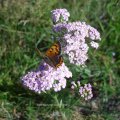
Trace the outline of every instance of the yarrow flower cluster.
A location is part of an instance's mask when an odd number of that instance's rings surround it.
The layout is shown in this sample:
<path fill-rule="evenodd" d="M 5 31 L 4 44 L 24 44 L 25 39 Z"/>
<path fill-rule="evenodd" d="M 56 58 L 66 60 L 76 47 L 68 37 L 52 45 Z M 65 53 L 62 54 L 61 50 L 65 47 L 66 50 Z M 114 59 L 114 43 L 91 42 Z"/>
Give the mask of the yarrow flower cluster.
<path fill-rule="evenodd" d="M 69 12 L 65 9 L 56 9 L 51 11 L 52 15 L 52 19 L 54 24 L 53 27 L 53 31 L 55 34 L 55 39 L 57 39 L 59 41 L 62 53 L 66 55 L 69 59 L 70 63 L 77 65 L 84 65 L 85 63 L 88 58 L 88 51 L 90 47 L 97 49 L 99 46 L 98 41 L 100 41 L 101 40 L 100 35 L 100 33 L 94 28 L 84 22 L 76 21 L 78 22 L 68 22 L 68 20 L 70 16 Z M 64 63 L 56 69 L 50 66 L 48 62 L 47 64 L 44 60 L 40 65 L 37 70 L 28 72 L 28 73 L 21 78 L 21 80 L 24 86 L 38 93 L 45 92 L 52 89 L 56 92 L 66 87 L 67 79 L 68 78 L 72 77 L 72 74 Z M 88 100 L 92 98 L 93 96 L 92 92 L 92 88 L 90 84 L 86 84 L 83 86 L 82 87 L 79 80 L 76 85 L 76 83 L 74 82 L 72 82 L 72 89 L 78 88 L 80 96 L 86 100 Z M 55 60 L 56 64 L 59 60 L 56 62 Z M 55 56 L 54 56 L 55 58 L 57 57 Z"/>
<path fill-rule="evenodd" d="M 51 11 L 52 15 L 52 19 L 54 23 L 61 22 L 67 22 L 70 15 L 68 11 L 65 9 L 56 9 Z"/>
<path fill-rule="evenodd" d="M 83 99 L 88 100 L 92 98 L 93 96 L 92 92 L 92 88 L 91 84 L 85 84 L 85 85 L 80 87 L 79 90 L 79 92 L 82 98 L 85 98 Z"/>
<path fill-rule="evenodd" d="M 88 43 L 90 43 L 91 47 L 96 48 L 96 50 L 99 46 L 99 44 L 94 40 L 101 40 L 99 32 L 94 28 L 89 25 L 88 25 L 84 22 L 83 22 L 77 21 L 79 22 L 65 23 L 59 23 L 54 25 L 53 28 L 54 32 L 59 33 L 62 33 L 62 37 L 61 34 L 60 35 L 58 40 L 60 41 L 63 49 L 63 53 L 68 55 L 68 56 L 70 63 L 72 63 L 78 65 L 84 65 L 86 60 L 88 59 L 88 53 L 87 55 L 89 48 Z M 88 42 L 88 38 L 92 40 L 90 40 Z M 65 44 L 62 44 L 63 43 Z"/>
<path fill-rule="evenodd" d="M 71 83 L 71 89 L 73 89 L 73 90 L 77 88 L 81 97 L 86 100 L 88 100 L 92 98 L 93 96 L 92 91 L 92 87 L 90 83 L 86 84 L 83 86 L 81 86 L 80 81 L 76 81 L 78 82 L 76 84 L 73 80 Z"/>
<path fill-rule="evenodd" d="M 61 90 L 62 89 L 66 87 L 66 78 L 72 77 L 72 74 L 65 65 L 64 62 L 59 68 L 55 69 L 46 63 L 44 63 L 46 62 L 42 63 L 36 71 L 33 71 L 29 72 L 24 76 L 23 76 L 21 80 L 22 80 L 23 85 L 27 87 L 31 90 L 33 90 L 38 93 L 44 92 L 48 90 L 52 89 L 56 92 Z"/>

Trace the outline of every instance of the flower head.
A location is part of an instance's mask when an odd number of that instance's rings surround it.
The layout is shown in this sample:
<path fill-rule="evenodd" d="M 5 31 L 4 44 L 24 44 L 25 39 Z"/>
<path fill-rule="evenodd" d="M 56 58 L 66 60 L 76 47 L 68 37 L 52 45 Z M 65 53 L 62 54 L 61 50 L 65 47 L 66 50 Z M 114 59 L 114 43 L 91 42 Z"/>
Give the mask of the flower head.
<path fill-rule="evenodd" d="M 66 87 L 66 78 L 72 77 L 72 74 L 65 65 L 64 62 L 59 68 L 55 69 L 47 64 L 48 63 L 43 62 L 36 71 L 33 71 L 29 72 L 24 76 L 23 76 L 21 80 L 22 80 L 23 85 L 27 87 L 31 90 L 35 91 L 35 92 L 39 93 L 49 90 L 53 88 L 54 92 L 55 90 L 56 92 L 61 90 L 61 89 Z"/>
<path fill-rule="evenodd" d="M 87 25 L 88 33 L 89 38 L 93 40 L 101 40 L 100 35 L 100 33 L 94 28 L 89 25 Z"/>
<path fill-rule="evenodd" d="M 92 92 L 92 88 L 91 84 L 85 84 L 85 85 L 80 87 L 79 90 L 79 92 L 82 98 L 85 98 L 83 99 L 88 100 L 92 98 L 93 96 Z"/>
<path fill-rule="evenodd" d="M 72 63 L 78 65 L 85 65 L 85 63 L 88 58 L 88 53 L 87 55 L 89 48 L 88 43 L 90 43 L 91 47 L 95 48 L 97 49 L 99 45 L 97 42 L 95 42 L 93 41 L 99 39 L 100 41 L 100 35 L 98 31 L 94 28 L 89 25 L 88 25 L 84 22 L 76 21 L 78 22 L 64 23 L 59 23 L 53 26 L 53 28 L 54 32 L 59 33 L 61 33 L 59 37 L 59 40 L 63 49 L 63 53 L 67 55 L 69 59 L 70 63 Z M 91 40 L 86 39 L 86 38 L 90 38 Z M 64 43 L 66 44 L 61 44 Z"/>
<path fill-rule="evenodd" d="M 61 21 L 64 22 L 68 21 L 69 16 L 70 16 L 69 12 L 65 9 L 56 9 L 51 11 L 52 15 L 52 19 L 54 23 L 61 22 Z"/>

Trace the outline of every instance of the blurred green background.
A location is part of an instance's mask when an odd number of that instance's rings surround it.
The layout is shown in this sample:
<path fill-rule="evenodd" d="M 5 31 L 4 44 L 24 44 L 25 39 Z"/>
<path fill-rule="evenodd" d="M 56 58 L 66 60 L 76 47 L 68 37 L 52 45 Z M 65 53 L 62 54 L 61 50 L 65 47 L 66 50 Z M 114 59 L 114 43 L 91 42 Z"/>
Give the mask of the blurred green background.
<path fill-rule="evenodd" d="M 120 120 L 120 54 L 120 0 L 0 0 L 0 120 L 66 120 Z M 95 97 L 90 101 L 86 102 L 79 99 L 79 96 L 75 96 L 73 92 L 70 90 L 69 86 L 64 90 L 58 93 L 50 92 L 46 94 L 42 94 L 38 95 L 24 88 L 20 83 L 20 77 L 30 70 L 36 68 L 41 58 L 40 58 L 35 50 L 35 44 L 39 41 L 41 45 L 41 51 L 47 50 L 51 44 L 51 32 L 52 22 L 50 16 L 50 11 L 57 8 L 67 8 L 71 15 L 70 18 L 71 21 L 84 21 L 97 29 L 101 34 L 101 40 L 99 49 L 88 53 L 90 58 L 87 64 L 87 68 L 81 69 L 74 67 L 75 73 L 74 71 L 72 80 L 81 79 L 92 83 L 94 87 L 93 92 Z M 79 74 L 81 78 L 77 78 Z"/>

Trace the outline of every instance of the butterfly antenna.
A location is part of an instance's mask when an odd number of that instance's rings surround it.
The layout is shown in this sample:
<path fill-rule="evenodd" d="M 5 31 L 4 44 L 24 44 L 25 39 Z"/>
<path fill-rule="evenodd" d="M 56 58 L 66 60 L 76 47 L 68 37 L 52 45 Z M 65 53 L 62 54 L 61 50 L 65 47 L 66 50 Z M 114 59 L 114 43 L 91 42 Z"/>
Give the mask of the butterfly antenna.
<path fill-rule="evenodd" d="M 38 45 L 36 45 L 35 49 L 40 56 L 44 57 L 43 53 L 39 51 L 41 50 L 38 49 Z"/>

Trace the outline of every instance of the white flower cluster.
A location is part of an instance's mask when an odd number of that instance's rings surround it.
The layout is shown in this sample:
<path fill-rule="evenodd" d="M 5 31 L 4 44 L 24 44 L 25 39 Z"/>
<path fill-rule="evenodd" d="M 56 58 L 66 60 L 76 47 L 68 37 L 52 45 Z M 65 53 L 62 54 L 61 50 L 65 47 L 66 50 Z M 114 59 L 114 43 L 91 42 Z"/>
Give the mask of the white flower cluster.
<path fill-rule="evenodd" d="M 83 99 L 88 100 L 92 98 L 93 96 L 92 92 L 92 88 L 91 84 L 85 84 L 85 85 L 80 87 L 79 90 L 79 92 L 82 98 L 85 98 Z"/>
<path fill-rule="evenodd" d="M 76 81 L 78 82 L 76 84 L 73 80 L 71 83 L 71 89 L 75 89 L 75 88 L 79 89 L 79 92 L 80 96 L 86 100 L 88 100 L 92 98 L 93 97 L 92 88 L 91 84 L 90 83 L 86 84 L 83 86 L 81 86 L 80 81 Z"/>
<path fill-rule="evenodd" d="M 52 19 L 54 23 L 61 22 L 61 21 L 64 22 L 68 21 L 69 16 L 70 16 L 69 12 L 65 9 L 56 9 L 51 11 L 52 15 Z"/>
<path fill-rule="evenodd" d="M 99 43 L 92 41 L 94 40 L 98 40 L 96 39 L 100 40 L 100 35 L 98 31 L 94 28 L 89 25 L 88 25 L 84 22 L 83 22 L 77 21 L 79 22 L 65 23 L 60 23 L 53 26 L 53 30 L 58 33 L 63 33 L 63 34 L 62 38 L 61 35 L 59 41 L 60 41 L 63 49 L 63 53 L 68 55 L 70 63 L 72 63 L 78 65 L 84 65 L 86 60 L 88 59 L 88 55 L 87 54 L 89 49 L 88 42 L 86 38 L 90 38 L 91 39 L 90 42 L 91 47 L 92 47 L 97 49 L 99 45 L 97 44 Z M 62 42 L 66 44 L 63 46 Z"/>
<path fill-rule="evenodd" d="M 95 48 L 97 49 L 99 47 L 99 43 L 98 45 L 97 40 L 101 40 L 100 35 L 100 33 L 94 28 L 84 22 L 76 21 L 78 22 L 67 22 L 69 18 L 70 14 L 69 13 L 66 9 L 56 9 L 52 11 L 51 10 L 52 15 L 52 19 L 54 24 L 53 26 L 53 30 L 56 34 L 56 36 L 55 36 L 59 41 L 61 45 L 61 47 L 62 53 L 67 55 L 69 59 L 70 63 L 72 63 L 78 65 L 84 65 L 86 61 L 88 58 L 88 54 L 89 47 Z M 66 78 L 68 78 L 72 77 L 72 74 L 65 65 L 64 63 L 56 69 L 52 67 L 49 65 L 44 61 L 39 67 L 40 68 L 35 71 L 33 71 L 29 72 L 21 78 L 23 85 L 34 91 L 38 93 L 45 92 L 51 89 L 52 89 L 57 92 L 66 87 Z M 84 87 L 80 87 L 80 82 L 78 81 L 77 83 L 80 89 L 79 90 L 80 95 L 86 100 L 90 99 L 93 96 L 92 93 L 91 85 L 86 83 Z M 73 81 L 72 88 L 73 88 L 77 86 Z M 90 44 L 90 46 L 89 46 L 89 42 Z"/>
<path fill-rule="evenodd" d="M 65 65 L 64 62 L 59 68 L 55 69 L 47 64 L 47 62 L 46 64 L 45 62 L 41 64 L 38 70 L 29 72 L 24 76 L 23 76 L 21 80 L 22 80 L 23 85 L 27 87 L 31 90 L 33 90 L 38 93 L 44 92 L 48 90 L 52 89 L 56 92 L 61 90 L 61 89 L 66 87 L 66 78 L 72 77 L 72 74 Z"/>

